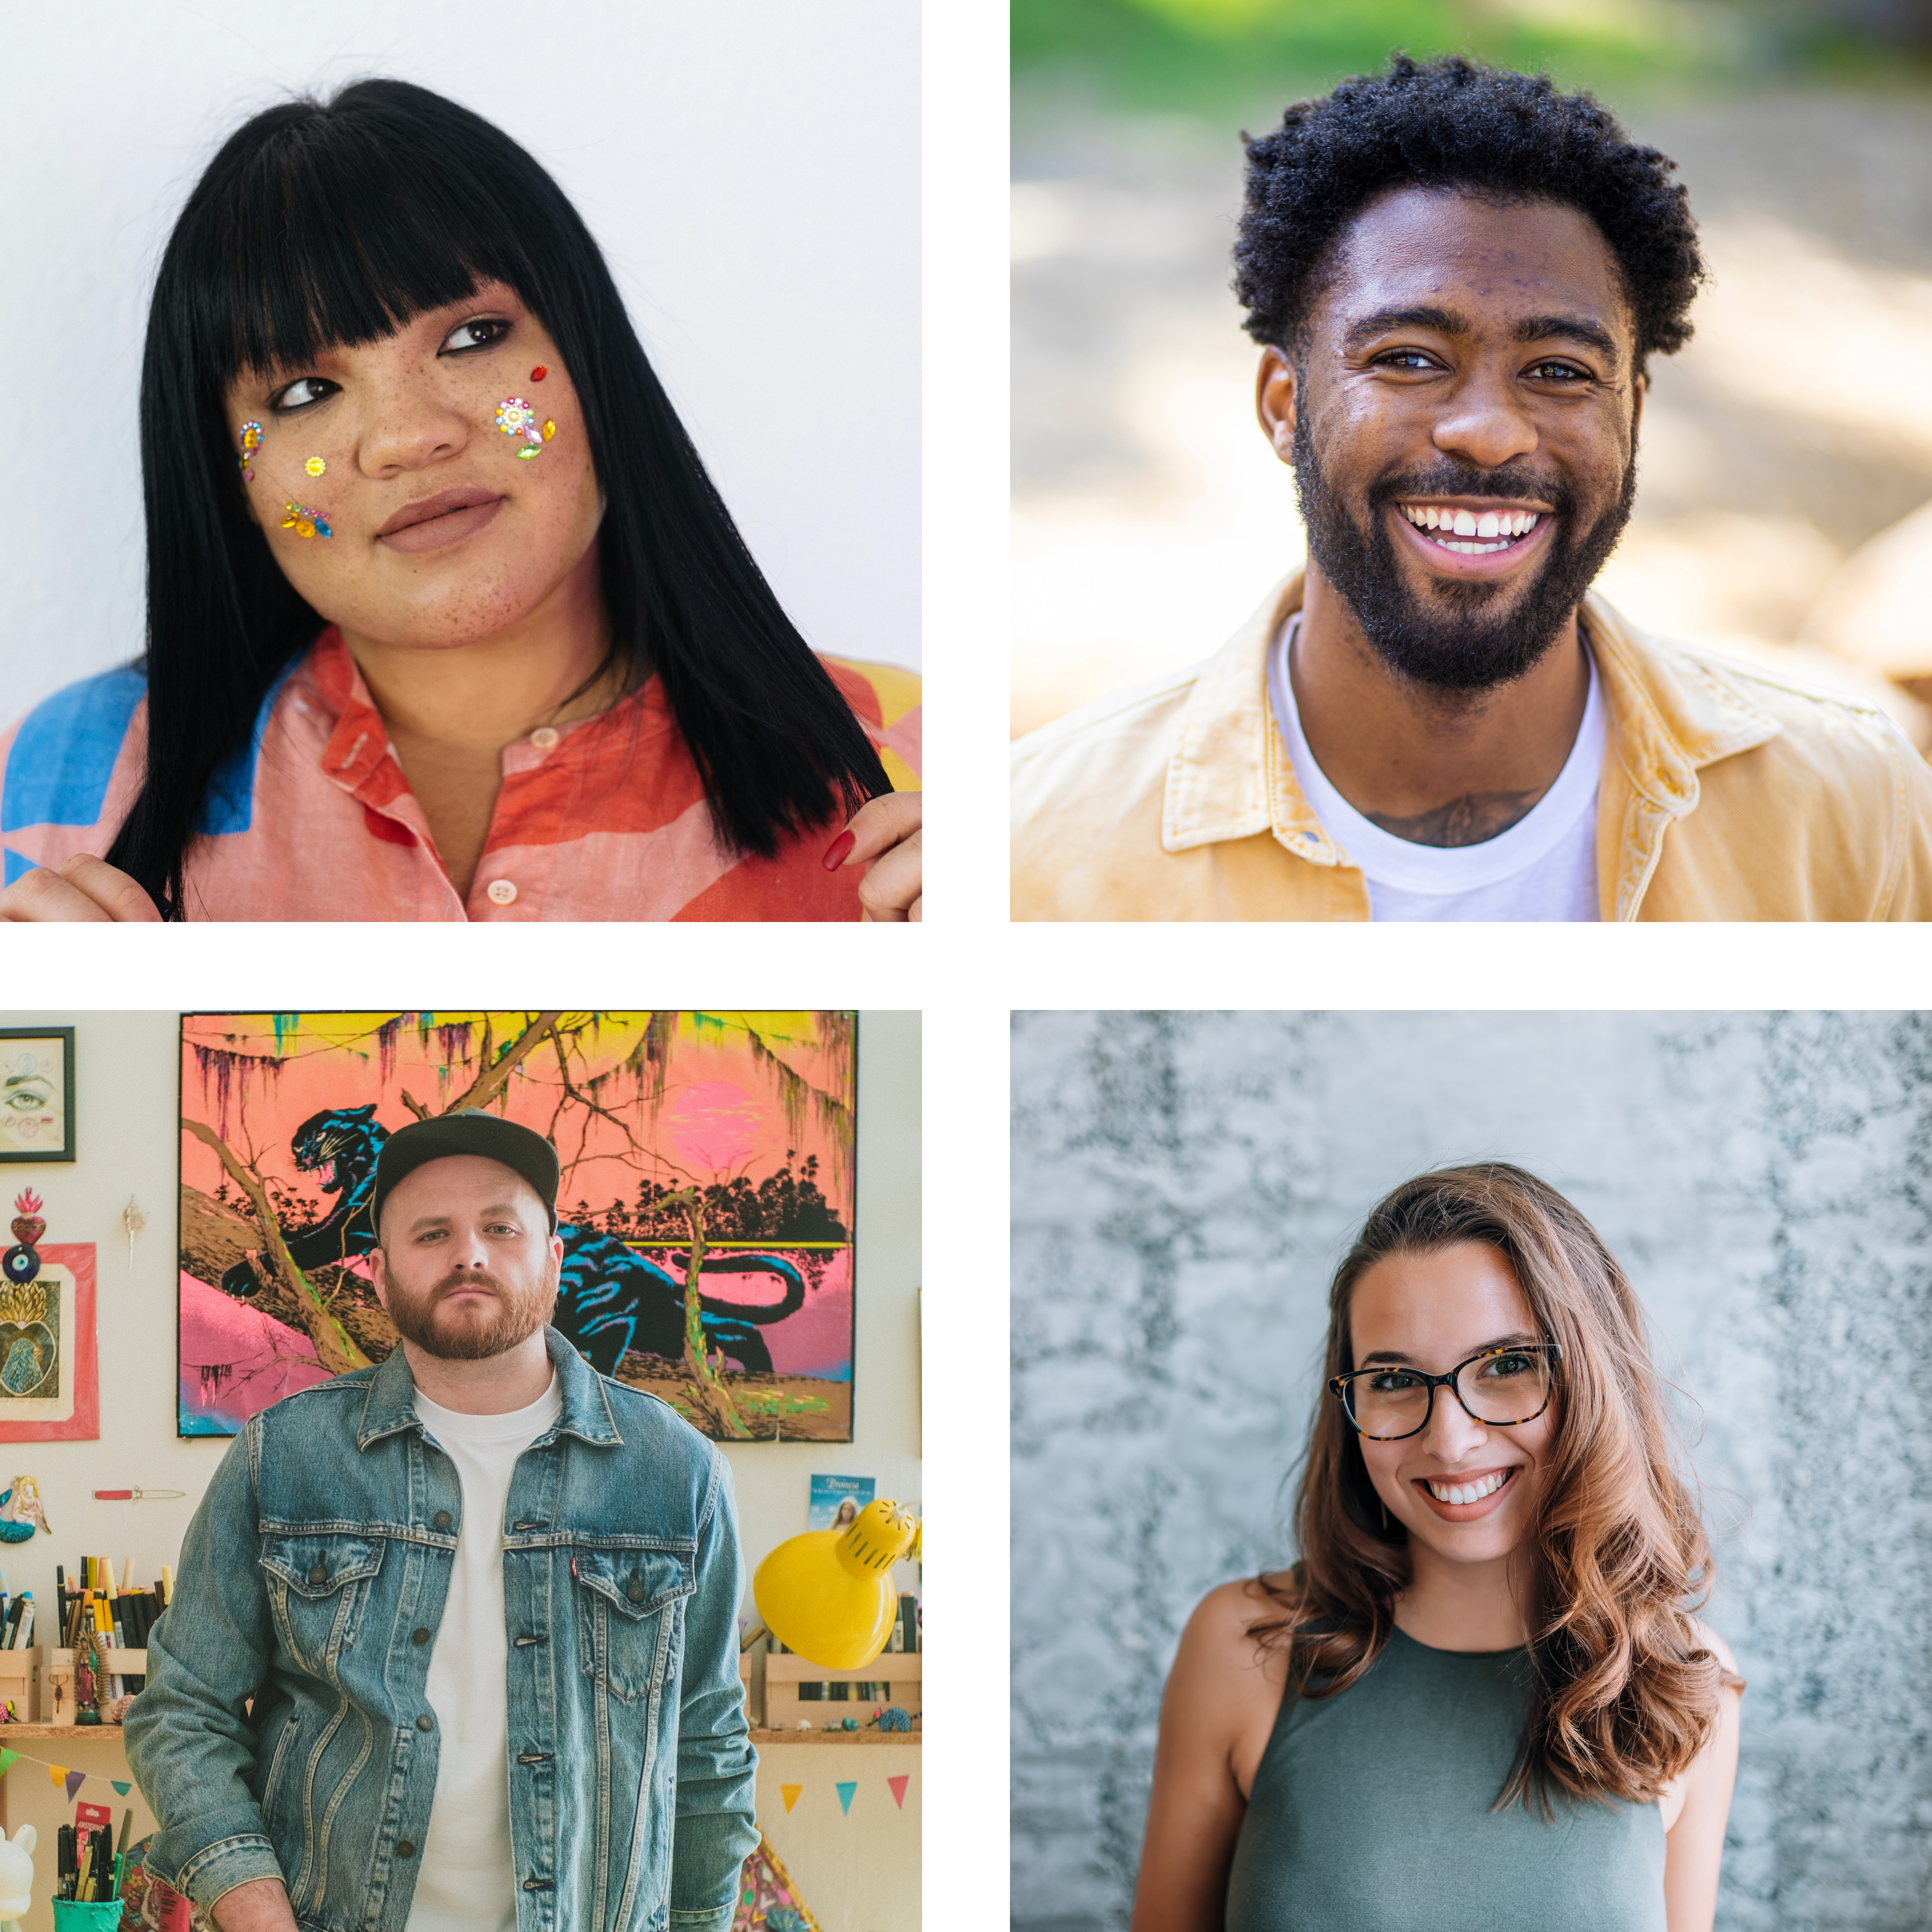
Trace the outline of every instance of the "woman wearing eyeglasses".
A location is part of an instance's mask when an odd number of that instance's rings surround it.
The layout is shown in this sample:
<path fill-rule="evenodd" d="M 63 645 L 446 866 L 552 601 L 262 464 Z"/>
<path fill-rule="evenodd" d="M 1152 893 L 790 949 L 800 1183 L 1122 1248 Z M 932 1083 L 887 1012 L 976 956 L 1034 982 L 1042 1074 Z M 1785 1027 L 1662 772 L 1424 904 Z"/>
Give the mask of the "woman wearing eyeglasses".
<path fill-rule="evenodd" d="M 1199 1605 L 1184 1635 L 1165 1697 L 1132 1932 L 1706 1932 L 1713 1923 L 1722 1844 L 1737 1761 L 1741 1678 L 1725 1644 L 1690 1613 L 1712 1573 L 1694 1495 L 1677 1471 L 1640 1306 L 1614 1256 L 1572 1204 L 1521 1168 L 1493 1162 L 1423 1174 L 1378 1205 L 1333 1280 L 1325 1375 L 1294 1510 L 1300 1560 L 1291 1571 L 1221 1586 Z"/>

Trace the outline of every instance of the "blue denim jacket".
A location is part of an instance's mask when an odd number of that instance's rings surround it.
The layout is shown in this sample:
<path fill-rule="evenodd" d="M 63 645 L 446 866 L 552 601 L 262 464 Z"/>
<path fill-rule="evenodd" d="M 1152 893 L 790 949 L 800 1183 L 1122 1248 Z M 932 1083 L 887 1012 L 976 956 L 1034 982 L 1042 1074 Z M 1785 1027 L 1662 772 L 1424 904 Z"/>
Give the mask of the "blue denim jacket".
<path fill-rule="evenodd" d="M 413 1382 L 400 1348 L 385 1363 L 298 1392 L 253 1418 L 224 1459 L 184 1540 L 175 1600 L 150 1636 L 148 1676 L 124 1726 L 130 1764 L 159 1823 L 150 1866 L 204 1907 L 245 1881 L 282 1876 L 300 1925 L 317 1932 L 404 1932 L 434 1792 L 440 1738 L 425 1699 L 428 1666 L 446 1600 L 462 1507 L 457 1472 L 415 1415 Z M 558 1421 L 518 1459 L 502 1530 L 508 1636 L 508 1782 L 518 1932 L 728 1932 L 742 1861 L 754 1846 L 754 1769 L 736 1664 L 741 1569 L 728 1466 L 720 1453 L 656 1400 L 598 1376 L 554 1328 L 546 1334 L 562 1402 Z"/>

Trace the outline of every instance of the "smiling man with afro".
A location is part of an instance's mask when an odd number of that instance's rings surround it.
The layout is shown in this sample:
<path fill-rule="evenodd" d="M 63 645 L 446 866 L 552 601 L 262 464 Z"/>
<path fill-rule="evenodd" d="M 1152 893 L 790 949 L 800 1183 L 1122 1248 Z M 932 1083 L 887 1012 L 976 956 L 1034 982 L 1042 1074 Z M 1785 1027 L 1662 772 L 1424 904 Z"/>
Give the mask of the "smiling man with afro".
<path fill-rule="evenodd" d="M 1682 346 L 1702 267 L 1687 194 L 1663 154 L 1630 141 L 1600 104 L 1537 78 L 1451 58 L 1420 63 L 1398 55 L 1383 75 L 1350 80 L 1252 140 L 1234 284 L 1261 353 L 1256 413 L 1279 459 L 1292 468 L 1309 556 L 1218 655 L 1187 671 L 1094 704 L 1015 745 L 1013 916 L 1032 920 L 1882 920 L 1932 917 L 1932 772 L 1881 710 L 1640 633 L 1590 590 L 1630 516 L 1649 361 Z"/>

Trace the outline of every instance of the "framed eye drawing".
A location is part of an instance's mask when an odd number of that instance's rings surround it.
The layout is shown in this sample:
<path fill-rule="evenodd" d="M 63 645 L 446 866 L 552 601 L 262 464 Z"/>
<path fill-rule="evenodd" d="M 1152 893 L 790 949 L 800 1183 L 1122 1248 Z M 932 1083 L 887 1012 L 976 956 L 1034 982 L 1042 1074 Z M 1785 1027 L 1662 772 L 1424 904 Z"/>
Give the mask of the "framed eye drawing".
<path fill-rule="evenodd" d="M 0 1028 L 0 1162 L 73 1162 L 76 1158 L 74 1084 L 74 1028 Z"/>

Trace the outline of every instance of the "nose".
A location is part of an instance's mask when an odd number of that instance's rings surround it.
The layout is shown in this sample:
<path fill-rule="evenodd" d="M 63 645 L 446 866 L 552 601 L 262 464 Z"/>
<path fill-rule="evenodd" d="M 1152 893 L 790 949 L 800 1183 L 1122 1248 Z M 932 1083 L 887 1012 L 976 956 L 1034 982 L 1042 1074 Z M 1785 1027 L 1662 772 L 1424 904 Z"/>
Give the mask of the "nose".
<path fill-rule="evenodd" d="M 460 1229 L 454 1233 L 447 1253 L 447 1264 L 453 1272 L 466 1269 L 485 1270 L 488 1264 L 488 1253 L 480 1232 L 473 1229 Z"/>
<path fill-rule="evenodd" d="M 1481 470 L 1492 470 L 1535 452 L 1538 440 L 1535 428 L 1505 378 L 1476 370 L 1461 381 L 1432 427 L 1432 440 L 1438 449 Z"/>
<path fill-rule="evenodd" d="M 465 418 L 425 384 L 406 380 L 377 386 L 372 393 L 359 444 L 358 464 L 365 475 L 380 478 L 424 468 L 460 452 L 466 446 L 472 430 Z"/>
<path fill-rule="evenodd" d="M 1469 1414 L 1450 1388 L 1444 1387 L 1436 1389 L 1433 1410 L 1422 1439 L 1426 1449 L 1446 1467 L 1453 1468 L 1478 1451 L 1486 1442 L 1490 1430 Z"/>

